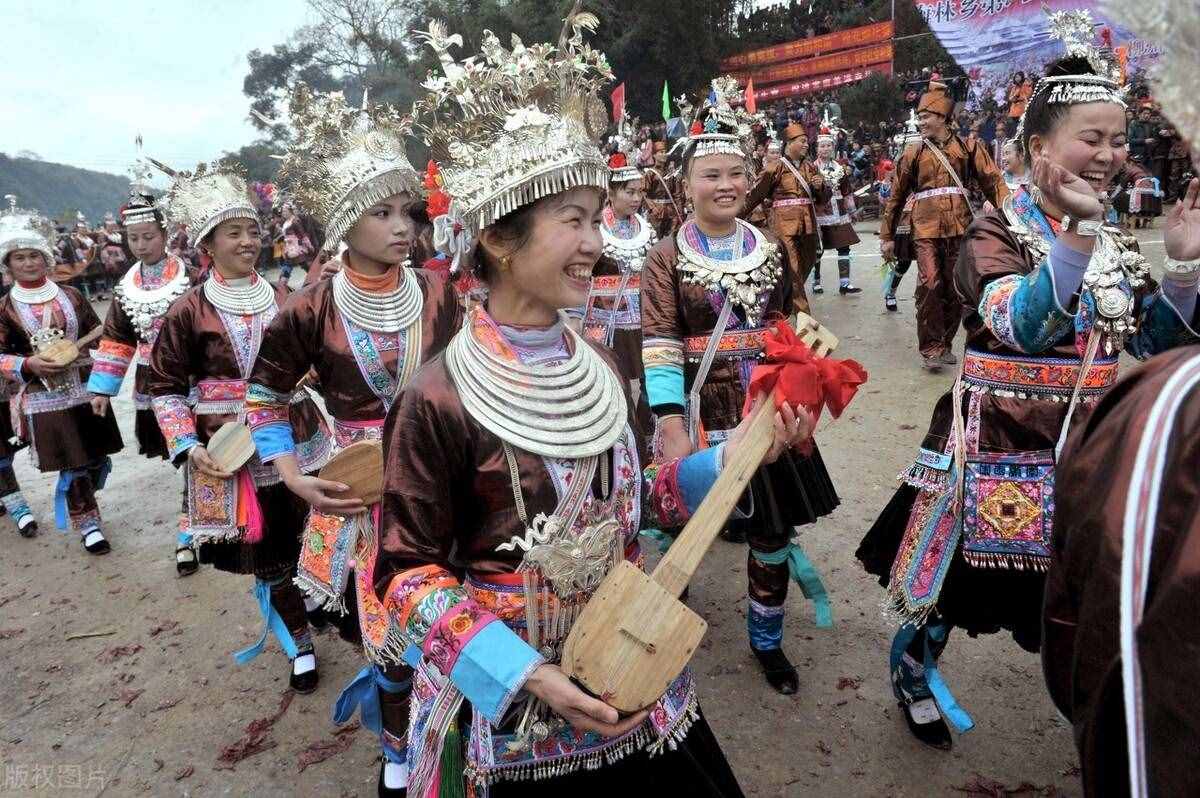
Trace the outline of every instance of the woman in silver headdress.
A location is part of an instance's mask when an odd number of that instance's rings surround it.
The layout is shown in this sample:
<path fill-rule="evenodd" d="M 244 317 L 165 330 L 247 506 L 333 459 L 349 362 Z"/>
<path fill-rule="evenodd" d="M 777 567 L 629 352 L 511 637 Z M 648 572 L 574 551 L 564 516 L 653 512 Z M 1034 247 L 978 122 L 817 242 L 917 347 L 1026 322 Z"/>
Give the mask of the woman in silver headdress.
<path fill-rule="evenodd" d="M 150 354 L 167 308 L 192 286 L 191 267 L 179 257 L 166 255 L 167 237 L 165 216 L 143 181 L 149 176 L 140 174 L 130 191 L 129 202 L 120 210 L 126 240 L 137 261 L 117 282 L 104 326 L 104 334 L 93 356 L 94 365 L 86 387 L 94 396 L 91 405 L 99 411 L 108 406 L 110 399 L 118 394 L 130 365 L 134 364 L 133 404 L 135 411 L 134 428 L 140 454 L 152 459 L 167 459 L 167 446 L 150 405 L 150 398 L 146 390 Z M 199 568 L 188 534 L 182 528 L 178 533 L 175 556 L 177 573 L 189 576 Z"/>
<path fill-rule="evenodd" d="M 0 375 L 19 388 L 12 400 L 16 418 L 21 419 L 17 435 L 31 444 L 35 465 L 43 472 L 60 472 L 55 494 L 56 525 L 64 530 L 68 525 L 80 535 L 84 548 L 91 554 L 105 554 L 111 548 L 101 529 L 101 517 L 94 492 L 102 488 L 111 466 L 110 456 L 124 446 L 110 407 L 93 408 L 86 386 L 94 341 L 65 366 L 42 353 L 66 342 L 74 342 L 96 330 L 101 324 L 91 305 L 76 289 L 56 284 L 47 278 L 54 262 L 52 225 L 37 214 L 17 209 L 10 194 L 10 206 L 0 217 L 0 264 L 13 276 L 14 286 L 0 302 Z M 23 501 L 11 507 L 15 519 Z"/>
<path fill-rule="evenodd" d="M 1148 278 L 1149 264 L 1132 236 L 1104 223 L 1103 194 L 1127 157 L 1125 109 L 1116 66 L 1092 45 L 1092 22 L 1087 12 L 1055 12 L 1051 23 L 1068 45 L 1068 56 L 1051 65 L 1030 99 L 1020 127 L 1022 149 L 1031 163 L 1032 182 L 969 227 L 955 273 L 956 288 L 966 307 L 967 350 L 956 385 L 938 403 L 916 461 L 903 476 L 904 483 L 863 540 L 858 553 L 868 572 L 881 578 L 902 620 L 892 647 L 890 667 L 894 690 L 912 733 L 925 743 L 948 750 L 952 742 L 946 720 L 963 732 L 974 724 L 949 693 L 936 665 L 954 627 L 972 636 L 1008 630 L 1021 648 L 1037 652 L 1042 642 L 1041 611 L 1055 503 L 1055 472 L 1069 429 L 1085 422 L 1096 402 L 1116 380 L 1121 349 L 1142 357 L 1197 340 L 1197 272 L 1169 263 L 1161 287 Z"/>
<path fill-rule="evenodd" d="M 226 571 L 254 575 L 256 604 L 266 623 L 258 642 L 235 655 L 239 664 L 250 660 L 263 650 L 268 632 L 273 632 L 291 662 L 289 684 L 300 693 L 315 691 L 319 677 L 302 594 L 293 582 L 307 506 L 283 485 L 277 468 L 253 456 L 234 473 L 226 473 L 206 449 L 215 434 L 229 423 L 245 424 L 247 383 L 266 328 L 284 304 L 286 288 L 272 286 L 254 271 L 261 245 L 258 213 L 243 177 L 222 167 L 210 171 L 203 163 L 194 174 L 176 174 L 167 201 L 172 220 L 188 224 L 193 243 L 213 262 L 207 279 L 174 302 L 166 314 L 152 353 L 146 390 L 166 442 L 169 460 L 184 467 L 188 489 L 186 528 L 199 548 L 200 560 Z M 314 472 L 329 458 L 332 441 L 320 412 L 307 392 L 297 385 L 288 406 L 300 453 L 299 469 Z"/>
<path fill-rule="evenodd" d="M 303 537 L 297 580 L 318 603 L 344 612 L 343 636 L 363 644 L 369 663 L 338 699 L 337 722 L 345 722 L 358 705 L 364 725 L 380 735 L 383 759 L 379 781 L 381 795 L 396 795 L 406 787 L 408 704 L 411 669 L 395 663 L 404 652 L 371 583 L 378 550 L 377 505 L 369 508 L 340 495 L 336 485 L 302 473 L 288 410 L 294 386 L 311 371 L 332 420 L 337 448 L 382 437 L 384 418 L 422 362 L 441 352 L 462 323 L 460 306 L 453 288 L 442 277 L 414 268 L 408 258 L 416 239 L 416 216 L 424 212 L 422 180 L 404 155 L 410 125 L 388 106 L 348 107 L 340 94 L 315 95 L 302 84 L 292 92 L 289 119 L 296 132 L 282 165 L 281 177 L 302 208 L 311 213 L 326 231 L 325 248 L 331 255 L 346 244 L 332 277 L 318 280 L 293 296 L 267 328 L 249 383 L 247 413 L 260 459 L 275 465 L 289 489 L 313 507 Z"/>
<path fill-rule="evenodd" d="M 658 437 L 664 457 L 676 458 L 720 444 L 739 423 L 752 369 L 762 353 L 770 320 L 791 314 L 796 282 L 786 252 L 774 236 L 738 219 L 748 193 L 750 177 L 740 121 L 727 98 L 737 95 L 737 87 L 718 79 L 713 85 L 717 101 L 700 111 L 700 131 L 689 138 L 684 150 L 684 186 L 695 211 L 675 234 L 659 242 L 648 256 L 642 284 L 643 354 L 649 403 L 658 420 Z M 752 481 L 746 508 L 730 524 L 731 532 L 747 541 L 749 645 L 769 684 L 783 694 L 794 694 L 799 687 L 797 672 L 782 649 L 785 606 L 790 581 L 795 580 L 817 604 L 819 625 L 832 624 L 826 593 L 816 572 L 793 537 L 795 526 L 813 523 L 838 507 L 839 499 L 819 452 L 815 446 L 810 457 L 788 452 L 769 468 L 763 467 Z"/>
<path fill-rule="evenodd" d="M 450 247 L 486 284 L 487 299 L 469 310 L 465 325 L 442 354 L 424 366 L 389 413 L 384 433 L 385 481 L 376 587 L 408 645 L 404 658 L 415 667 L 409 747 L 410 788 L 413 795 L 462 794 L 464 777 L 475 796 L 559 796 L 574 789 L 589 795 L 628 790 L 704 796 L 740 796 L 742 792 L 699 709 L 690 674 L 683 673 L 651 709 L 627 717 L 580 690 L 556 664 L 571 626 L 611 565 L 625 558 L 638 563 L 643 490 L 658 511 L 686 517 L 713 482 L 728 444 L 662 466 L 645 488 L 627 385 L 607 350 L 571 331 L 563 311 L 583 303 L 601 250 L 602 194 L 609 172 L 595 142 L 605 115 L 594 93 L 611 78 L 604 56 L 583 44 L 583 32 L 598 23 L 590 14 L 571 13 L 559 47 L 514 45 L 509 51 L 489 32 L 481 41 L 485 59 L 471 59 L 468 70 L 448 53 L 454 38 L 438 25 L 426 36 L 441 59 L 444 75 L 427 80 L 431 93 L 417 108 L 453 206 L 448 215 L 459 235 Z M 776 420 L 775 451 L 807 433 L 809 424 L 785 409 Z M 566 571 L 549 575 L 551 552 L 566 545 L 582 552 Z M 678 506 L 661 499 L 685 497 Z"/>

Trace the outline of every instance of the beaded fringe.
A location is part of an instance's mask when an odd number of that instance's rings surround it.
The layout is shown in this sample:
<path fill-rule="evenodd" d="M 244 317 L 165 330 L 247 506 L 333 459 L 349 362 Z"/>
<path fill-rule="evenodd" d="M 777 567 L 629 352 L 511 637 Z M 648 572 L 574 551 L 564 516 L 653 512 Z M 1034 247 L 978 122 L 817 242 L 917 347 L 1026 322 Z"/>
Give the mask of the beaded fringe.
<path fill-rule="evenodd" d="M 423 196 L 424 191 L 420 180 L 415 172 L 407 169 L 392 169 L 355 185 L 337 204 L 330 220 L 326 225 L 326 238 L 324 249 L 329 252 L 335 252 L 348 231 L 369 208 L 382 200 L 400 193 L 407 193 L 415 197 Z"/>
<path fill-rule="evenodd" d="M 238 415 L 243 411 L 245 404 L 243 400 L 229 400 L 227 401 L 199 401 L 193 408 L 194 415 Z"/>
<path fill-rule="evenodd" d="M 211 543 L 242 543 L 244 535 L 244 531 L 236 527 L 230 527 L 221 529 L 211 528 L 199 532 L 194 526 L 190 530 L 194 546 Z"/>
<path fill-rule="evenodd" d="M 593 187 L 605 191 L 608 186 L 608 166 L 600 160 L 594 162 L 575 159 L 567 165 L 555 167 L 538 175 L 529 178 L 514 187 L 505 189 L 483 203 L 479 209 L 469 214 L 467 218 L 473 239 L 483 230 L 513 211 L 544 198 L 578 187 Z"/>
<path fill-rule="evenodd" d="M 321 602 L 321 608 L 326 611 L 335 612 L 343 616 L 347 614 L 347 609 L 343 597 L 335 594 L 325 585 L 302 574 L 299 574 L 293 578 L 293 582 L 306 596 Z"/>
<path fill-rule="evenodd" d="M 964 559 L 973 567 L 1024 571 L 1047 572 L 1049 568 L 1049 558 L 1043 556 L 987 552 L 974 552 L 964 549 L 963 553 Z"/>
<path fill-rule="evenodd" d="M 698 700 L 693 692 L 683 711 L 674 724 L 662 736 L 653 734 L 644 724 L 624 740 L 608 748 L 577 757 L 566 757 L 552 762 L 530 763 L 511 768 L 499 768 L 485 772 L 468 765 L 464 777 L 482 787 L 487 787 L 503 781 L 536 781 L 563 776 L 582 770 L 594 771 L 605 765 L 613 765 L 636 751 L 645 750 L 650 757 L 659 755 L 666 750 L 676 750 L 699 718 Z"/>
<path fill-rule="evenodd" d="M 1002 398 L 1014 398 L 1026 400 L 1038 400 L 1058 403 L 1069 404 L 1071 400 L 1070 392 L 1064 394 L 1044 393 L 1004 389 L 964 382 L 966 390 L 973 393 L 990 395 Z M 1088 402 L 1095 401 L 1098 397 L 1080 393 L 1079 402 Z"/>
<path fill-rule="evenodd" d="M 949 472 L 929 467 L 915 462 L 910 468 L 898 475 L 896 479 L 918 489 L 939 493 L 943 492 L 950 486 Z"/>

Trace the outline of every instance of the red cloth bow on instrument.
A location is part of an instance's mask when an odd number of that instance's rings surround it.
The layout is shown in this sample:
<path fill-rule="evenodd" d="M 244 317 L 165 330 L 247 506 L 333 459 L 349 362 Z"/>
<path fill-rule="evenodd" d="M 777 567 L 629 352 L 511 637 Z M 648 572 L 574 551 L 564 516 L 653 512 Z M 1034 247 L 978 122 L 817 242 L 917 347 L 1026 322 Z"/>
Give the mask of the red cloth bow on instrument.
<path fill-rule="evenodd" d="M 815 356 L 807 345 L 797 338 L 794 330 L 785 321 L 777 321 L 764 343 L 763 360 L 752 372 L 743 413 L 748 413 L 754 397 L 766 392 L 773 392 L 776 405 L 802 406 L 812 414 L 814 429 L 823 408 L 827 407 L 835 419 L 839 417 L 855 395 L 859 386 L 867 382 L 868 374 L 857 361 Z M 811 450 L 811 438 L 801 449 L 807 453 Z"/>

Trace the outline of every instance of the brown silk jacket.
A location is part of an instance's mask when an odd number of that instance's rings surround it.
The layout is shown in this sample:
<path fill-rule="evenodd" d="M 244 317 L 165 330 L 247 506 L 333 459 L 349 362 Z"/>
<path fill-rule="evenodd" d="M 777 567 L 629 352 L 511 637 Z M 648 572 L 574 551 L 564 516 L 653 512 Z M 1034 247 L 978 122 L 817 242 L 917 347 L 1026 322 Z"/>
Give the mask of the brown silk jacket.
<path fill-rule="evenodd" d="M 956 187 L 955 181 L 928 146 L 924 142 L 908 145 L 897 165 L 892 192 L 884 208 L 880 230 L 881 241 L 893 240 L 895 226 L 908 196 L 927 190 Z M 950 238 L 964 235 L 972 220 L 972 213 L 968 198 L 958 194 L 945 194 L 917 200 L 911 215 L 912 235 L 914 239 Z M 960 139 L 952 137 L 942 151 L 968 191 L 976 187 L 998 209 L 1009 193 L 1001 174 L 985 148 L 977 142 L 968 150 Z"/>

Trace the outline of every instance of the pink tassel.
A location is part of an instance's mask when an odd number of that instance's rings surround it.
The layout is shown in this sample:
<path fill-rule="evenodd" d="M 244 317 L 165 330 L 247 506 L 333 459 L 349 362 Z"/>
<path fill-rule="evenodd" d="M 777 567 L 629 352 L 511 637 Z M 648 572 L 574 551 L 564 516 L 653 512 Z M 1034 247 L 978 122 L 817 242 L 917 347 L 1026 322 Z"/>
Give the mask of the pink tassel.
<path fill-rule="evenodd" d="M 251 544 L 261 543 L 263 536 L 263 519 L 261 510 L 257 497 L 253 479 L 248 468 L 241 468 L 238 474 L 239 496 L 239 502 L 244 502 L 247 520 L 245 533 L 243 538 L 244 542 Z"/>

